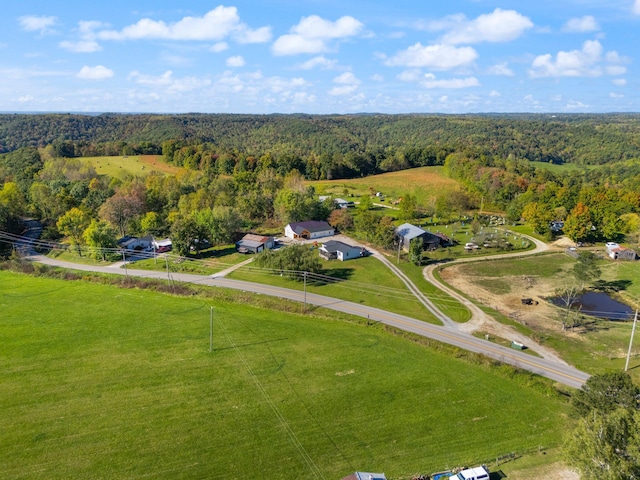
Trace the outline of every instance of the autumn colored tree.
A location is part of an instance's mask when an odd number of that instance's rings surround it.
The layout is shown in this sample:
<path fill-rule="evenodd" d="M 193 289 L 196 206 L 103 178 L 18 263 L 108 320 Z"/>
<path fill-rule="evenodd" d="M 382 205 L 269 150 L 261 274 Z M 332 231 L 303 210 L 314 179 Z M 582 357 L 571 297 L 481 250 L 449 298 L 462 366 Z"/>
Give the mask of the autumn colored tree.
<path fill-rule="evenodd" d="M 576 242 L 586 240 L 589 236 L 592 223 L 590 212 L 588 207 L 580 201 L 571 211 L 567 218 L 566 218 L 563 230 L 567 237 Z"/>
<path fill-rule="evenodd" d="M 84 231 L 82 237 L 87 246 L 91 247 L 91 255 L 95 258 L 106 260 L 109 254 L 109 250 L 113 251 L 117 246 L 116 239 L 116 232 L 107 221 L 100 221 L 93 219 L 88 227 Z"/>
<path fill-rule="evenodd" d="M 533 229 L 536 233 L 543 234 L 547 233 L 550 228 L 550 223 L 554 218 L 554 211 L 547 205 L 541 204 L 537 202 L 532 202 L 525 206 L 522 212 L 522 217 Z"/>
<path fill-rule="evenodd" d="M 75 245 L 79 254 L 81 255 L 80 245 L 82 244 L 83 234 L 89 223 L 89 219 L 83 211 L 74 207 L 68 211 L 58 219 L 57 224 L 56 223 L 59 232 L 68 237 L 72 245 Z"/>

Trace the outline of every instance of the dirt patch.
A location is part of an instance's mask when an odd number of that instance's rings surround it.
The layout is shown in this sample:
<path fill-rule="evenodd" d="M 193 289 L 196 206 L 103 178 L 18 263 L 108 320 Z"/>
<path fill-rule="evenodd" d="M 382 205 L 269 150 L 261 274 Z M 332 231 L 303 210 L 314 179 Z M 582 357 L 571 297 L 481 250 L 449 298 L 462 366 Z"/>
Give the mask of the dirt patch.
<path fill-rule="evenodd" d="M 500 293 L 491 288 L 492 282 L 495 282 L 495 277 L 483 277 L 473 276 L 465 273 L 465 264 L 460 264 L 443 269 L 440 273 L 443 280 L 450 285 L 475 300 L 535 330 L 557 330 L 561 327 L 558 309 L 546 302 L 545 297 L 552 296 L 557 287 L 556 282 L 552 279 L 541 278 L 534 275 L 501 277 L 501 285 L 508 284 L 508 291 L 504 291 L 504 288 L 499 288 Z M 522 299 L 532 299 L 532 305 L 523 304 Z"/>

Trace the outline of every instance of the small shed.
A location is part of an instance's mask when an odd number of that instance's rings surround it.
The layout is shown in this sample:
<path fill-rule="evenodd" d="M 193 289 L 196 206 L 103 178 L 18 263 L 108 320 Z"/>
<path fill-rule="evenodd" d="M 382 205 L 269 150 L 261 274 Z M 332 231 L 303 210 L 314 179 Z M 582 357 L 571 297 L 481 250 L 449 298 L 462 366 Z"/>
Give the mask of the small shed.
<path fill-rule="evenodd" d="M 628 248 L 621 246 L 614 242 L 607 242 L 606 245 L 607 253 L 610 258 L 614 260 L 635 260 L 637 255 L 636 256 L 636 252 Z"/>
<path fill-rule="evenodd" d="M 170 238 L 169 238 L 159 240 L 153 239 L 152 245 L 154 249 L 157 253 L 162 253 L 167 252 L 172 250 L 172 242 Z"/>
<path fill-rule="evenodd" d="M 331 240 L 322 245 L 319 249 L 320 256 L 326 260 L 337 259 L 343 261 L 364 256 L 364 248 L 353 246 L 339 241 Z"/>
<path fill-rule="evenodd" d="M 275 239 L 271 236 L 265 236 L 253 234 L 248 234 L 235 244 L 239 253 L 259 253 L 264 250 L 274 248 L 275 244 Z"/>

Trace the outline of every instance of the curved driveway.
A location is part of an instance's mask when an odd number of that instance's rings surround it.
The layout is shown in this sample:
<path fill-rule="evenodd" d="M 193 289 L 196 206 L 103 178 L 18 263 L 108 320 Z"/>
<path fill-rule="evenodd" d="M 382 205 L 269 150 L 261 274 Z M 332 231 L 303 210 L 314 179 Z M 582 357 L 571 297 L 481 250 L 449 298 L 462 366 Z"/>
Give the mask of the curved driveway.
<path fill-rule="evenodd" d="M 470 351 L 485 355 L 496 360 L 527 370 L 571 387 L 578 388 L 585 382 L 589 375 L 568 365 L 550 359 L 540 358 L 488 342 L 461 331 L 454 331 L 446 327 L 433 325 L 408 317 L 379 309 L 316 294 L 306 293 L 296 290 L 223 278 L 188 274 L 172 273 L 171 278 L 178 281 L 214 287 L 220 287 L 273 296 L 346 313 L 366 318 Z M 48 265 L 85 271 L 90 271 L 163 280 L 167 278 L 163 272 L 139 270 L 128 268 L 124 270 L 120 268 L 83 265 L 60 261 L 43 256 L 35 255 L 29 259 Z"/>

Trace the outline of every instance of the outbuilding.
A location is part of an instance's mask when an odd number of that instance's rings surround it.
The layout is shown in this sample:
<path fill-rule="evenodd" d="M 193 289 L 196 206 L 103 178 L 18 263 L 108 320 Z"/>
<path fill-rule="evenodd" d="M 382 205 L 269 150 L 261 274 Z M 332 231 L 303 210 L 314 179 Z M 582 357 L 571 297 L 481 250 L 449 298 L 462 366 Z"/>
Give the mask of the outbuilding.
<path fill-rule="evenodd" d="M 271 236 L 265 236 L 253 234 L 248 234 L 235 244 L 239 253 L 259 253 L 266 249 L 273 249 L 275 245 L 275 239 Z"/>

